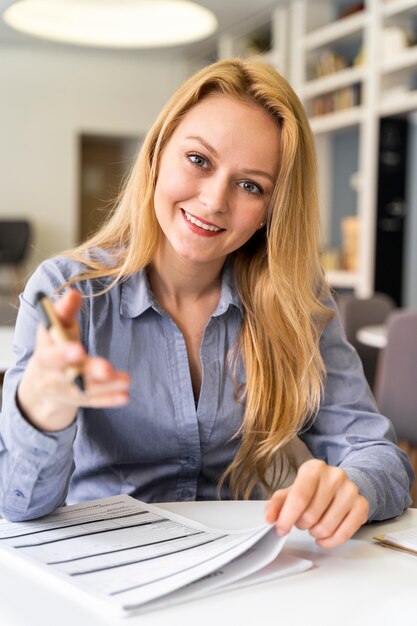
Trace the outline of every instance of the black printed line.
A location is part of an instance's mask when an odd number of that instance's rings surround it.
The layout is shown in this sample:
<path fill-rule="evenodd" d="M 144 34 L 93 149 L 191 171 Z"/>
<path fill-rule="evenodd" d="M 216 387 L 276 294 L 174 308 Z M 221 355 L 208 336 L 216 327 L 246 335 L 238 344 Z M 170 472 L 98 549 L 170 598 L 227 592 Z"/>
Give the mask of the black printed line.
<path fill-rule="evenodd" d="M 217 558 L 226 554 L 237 547 L 238 547 L 242 544 L 235 544 L 222 552 L 211 557 L 197 564 L 189 566 L 181 570 L 178 570 L 171 574 L 164 576 L 136 585 L 127 588 L 112 592 L 107 595 L 112 596 L 116 596 L 139 588 L 148 586 L 159 582 L 163 580 L 178 576 L 178 575 L 196 568 L 204 563 L 208 563 L 213 560 Z M 137 604 L 132 605 L 123 605 L 123 609 L 129 610 L 136 607 Z M 256 542 L 260 541 L 262 536 L 257 538 Z M 238 554 L 232 560 L 242 555 Z"/>
<path fill-rule="evenodd" d="M 140 511 L 135 513 L 112 517 L 101 519 L 89 520 L 84 522 L 78 521 L 73 523 L 69 523 L 63 526 L 53 527 L 49 528 L 45 528 L 41 530 L 33 530 L 35 531 L 28 530 L 19 534 L 15 535 L 10 535 L 6 537 L 0 537 L 0 541 L 8 540 L 26 536 L 27 535 L 33 535 L 40 534 L 46 532 L 51 532 L 56 530 L 60 530 L 77 526 L 82 526 L 94 523 L 107 522 L 114 520 L 123 519 L 131 517 L 146 514 L 151 512 L 147 511 Z"/>
<path fill-rule="evenodd" d="M 93 569 L 86 571 L 69 574 L 72 577 L 79 577 L 88 574 L 92 574 L 117 568 L 126 566 L 145 562 L 153 560 L 174 554 L 180 553 L 212 543 L 222 538 L 221 536 L 217 538 L 211 539 L 201 543 L 189 546 L 168 552 L 156 555 L 141 559 L 129 561 L 122 563 L 111 565 L 104 567 Z"/>
<path fill-rule="evenodd" d="M 78 561 L 98 556 L 102 556 L 108 554 L 112 554 L 138 548 L 161 544 L 168 542 L 186 538 L 196 536 L 203 533 L 203 531 L 197 531 L 187 535 L 183 535 L 178 537 L 170 538 L 145 544 L 138 544 L 133 546 L 96 553 L 93 555 L 90 554 L 86 556 L 78 557 L 73 558 L 59 561 L 48 562 L 47 565 L 55 565 Z"/>
<path fill-rule="evenodd" d="M 155 525 L 165 523 L 171 520 L 164 519 L 149 522 L 145 522 L 141 524 L 135 524 L 112 528 L 78 534 L 71 535 L 61 538 L 54 539 L 40 542 L 36 543 L 13 546 L 15 549 L 19 549 L 31 547 L 36 547 L 53 543 L 57 543 L 63 541 L 80 537 L 84 537 L 99 534 L 104 534 L 104 533 L 121 531 L 125 530 L 129 528 L 140 528 L 146 526 Z"/>

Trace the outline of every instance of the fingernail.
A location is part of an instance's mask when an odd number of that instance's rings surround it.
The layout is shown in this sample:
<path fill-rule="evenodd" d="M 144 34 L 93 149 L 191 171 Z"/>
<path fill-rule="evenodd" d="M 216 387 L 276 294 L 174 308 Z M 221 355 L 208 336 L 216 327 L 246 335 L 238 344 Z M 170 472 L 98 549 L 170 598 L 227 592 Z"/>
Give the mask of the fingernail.
<path fill-rule="evenodd" d="M 276 528 L 276 535 L 279 537 L 283 537 L 287 535 L 288 533 L 282 529 Z"/>

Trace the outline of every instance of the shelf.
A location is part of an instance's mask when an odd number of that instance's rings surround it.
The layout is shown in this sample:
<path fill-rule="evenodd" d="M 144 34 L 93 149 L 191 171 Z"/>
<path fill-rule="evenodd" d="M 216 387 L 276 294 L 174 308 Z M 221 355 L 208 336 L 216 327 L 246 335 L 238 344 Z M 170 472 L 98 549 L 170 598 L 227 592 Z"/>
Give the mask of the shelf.
<path fill-rule="evenodd" d="M 417 9 L 417 4 L 416 0 L 395 0 L 385 3 L 382 7 L 382 15 L 385 17 L 391 17 L 410 10 Z"/>
<path fill-rule="evenodd" d="M 330 132 L 347 128 L 358 125 L 362 122 L 364 110 L 362 106 L 357 106 L 350 109 L 339 111 L 316 117 L 310 118 L 310 124 L 312 131 L 316 134 Z"/>
<path fill-rule="evenodd" d="M 413 90 L 413 91 L 402 93 L 395 97 L 387 97 L 382 99 L 379 109 L 379 114 L 382 116 L 386 116 L 399 114 L 409 112 L 417 109 L 417 90 Z"/>
<path fill-rule="evenodd" d="M 332 287 L 337 288 L 356 289 L 358 282 L 358 274 L 354 272 L 351 272 L 343 270 L 333 270 L 326 272 L 326 276 L 329 283 Z"/>
<path fill-rule="evenodd" d="M 365 68 L 361 67 L 350 67 L 326 76 L 307 82 L 302 89 L 302 95 L 306 98 L 311 98 L 347 86 L 363 81 L 365 77 Z"/>
<path fill-rule="evenodd" d="M 308 34 L 305 38 L 305 47 L 306 51 L 310 51 L 338 41 L 344 39 L 349 38 L 361 32 L 367 24 L 368 18 L 367 12 L 365 10 L 351 16 L 338 20 Z"/>
<path fill-rule="evenodd" d="M 401 52 L 396 54 L 388 60 L 383 62 L 381 66 L 381 71 L 385 74 L 395 71 L 412 67 L 417 65 L 417 45 L 413 45 L 412 47 L 406 48 Z"/>

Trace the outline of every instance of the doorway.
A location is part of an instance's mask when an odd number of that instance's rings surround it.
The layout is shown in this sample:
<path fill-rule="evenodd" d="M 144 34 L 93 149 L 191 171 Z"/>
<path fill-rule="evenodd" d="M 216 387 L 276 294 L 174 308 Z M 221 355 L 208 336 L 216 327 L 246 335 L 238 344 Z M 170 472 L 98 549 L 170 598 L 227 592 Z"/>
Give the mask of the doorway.
<path fill-rule="evenodd" d="M 81 243 L 98 230 L 113 209 L 124 181 L 134 162 L 140 143 L 139 138 L 129 137 L 122 137 L 82 134 L 79 141 L 80 184 L 79 193 L 79 219 L 78 238 Z"/>

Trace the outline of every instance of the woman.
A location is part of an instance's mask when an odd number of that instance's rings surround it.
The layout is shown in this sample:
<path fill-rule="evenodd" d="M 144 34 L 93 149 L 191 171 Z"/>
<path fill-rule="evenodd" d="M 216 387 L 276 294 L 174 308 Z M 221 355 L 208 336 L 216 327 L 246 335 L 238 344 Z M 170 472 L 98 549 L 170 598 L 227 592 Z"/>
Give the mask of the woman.
<path fill-rule="evenodd" d="M 332 547 L 348 539 L 365 521 L 399 515 L 410 502 L 408 494 L 412 472 L 404 454 L 396 448 L 390 423 L 376 412 L 357 357 L 345 340 L 320 267 L 317 249 L 318 217 L 314 147 L 306 116 L 293 90 L 273 69 L 261 64 L 230 60 L 209 66 L 187 81 L 169 101 L 150 131 L 114 215 L 96 235 L 78 248 L 43 264 L 30 280 L 23 295 L 16 330 L 17 365 L 6 375 L 1 426 L 1 501 L 3 514 L 14 521 L 40 516 L 63 504 L 121 493 L 151 501 L 271 496 L 266 509 L 266 520 L 276 523 L 278 534 L 287 534 L 293 525 L 309 530 L 321 546 Z M 40 322 L 34 303 L 39 289 L 51 294 L 66 288 L 55 309 L 74 340 L 64 346 L 55 346 Z M 68 366 L 82 366 L 87 391 L 82 391 L 68 378 Z"/>

